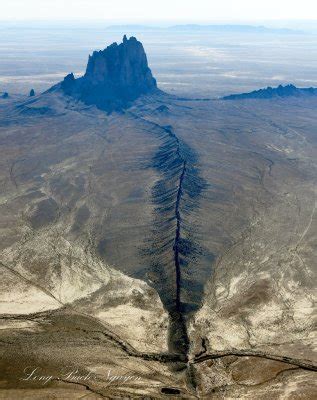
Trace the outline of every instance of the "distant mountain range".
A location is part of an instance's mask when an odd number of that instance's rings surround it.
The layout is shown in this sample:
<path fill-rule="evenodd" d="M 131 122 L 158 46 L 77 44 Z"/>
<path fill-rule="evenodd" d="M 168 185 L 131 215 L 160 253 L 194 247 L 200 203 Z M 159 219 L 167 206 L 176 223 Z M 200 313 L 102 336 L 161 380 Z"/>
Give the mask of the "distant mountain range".
<path fill-rule="evenodd" d="M 127 32 L 131 31 L 135 32 L 146 31 L 177 31 L 181 32 L 186 31 L 226 32 L 257 33 L 269 33 L 292 34 L 300 34 L 304 33 L 303 31 L 290 29 L 286 28 L 271 28 L 263 26 L 243 25 L 236 24 L 232 25 L 228 24 L 221 25 L 215 24 L 206 25 L 194 24 L 184 24 L 182 25 L 177 25 L 166 27 L 153 26 L 141 25 L 113 25 L 106 28 L 109 30 L 114 31 Z"/>
<path fill-rule="evenodd" d="M 234 94 L 223 97 L 223 100 L 227 100 L 250 99 L 267 99 L 279 97 L 289 97 L 312 96 L 317 96 L 317 88 L 298 88 L 291 84 L 285 86 L 281 85 L 275 88 L 269 87 L 262 89 L 256 90 L 251 92 L 238 94 Z"/>

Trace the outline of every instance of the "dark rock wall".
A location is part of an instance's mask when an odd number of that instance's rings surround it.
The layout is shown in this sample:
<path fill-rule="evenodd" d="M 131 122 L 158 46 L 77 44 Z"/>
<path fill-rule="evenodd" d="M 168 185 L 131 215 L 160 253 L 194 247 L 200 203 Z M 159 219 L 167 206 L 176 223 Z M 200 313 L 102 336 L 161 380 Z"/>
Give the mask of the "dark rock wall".
<path fill-rule="evenodd" d="M 85 75 L 75 81 L 73 74 L 69 74 L 64 80 L 61 85 L 64 92 L 80 100 L 89 105 L 95 105 L 100 109 L 108 111 L 119 110 L 128 107 L 130 103 L 141 95 L 153 92 L 157 90 L 156 80 L 153 78 L 142 43 L 134 37 L 127 39 L 125 35 L 121 44 L 114 43 L 101 51 L 95 51 L 89 58 Z"/>

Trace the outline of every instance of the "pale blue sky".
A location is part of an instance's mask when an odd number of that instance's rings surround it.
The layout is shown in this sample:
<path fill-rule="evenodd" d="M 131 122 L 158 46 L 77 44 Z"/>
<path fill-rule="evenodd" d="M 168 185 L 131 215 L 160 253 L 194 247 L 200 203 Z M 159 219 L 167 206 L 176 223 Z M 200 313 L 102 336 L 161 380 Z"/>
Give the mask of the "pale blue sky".
<path fill-rule="evenodd" d="M 270 20 L 277 19 L 317 19 L 317 0 L 214 0 L 0 0 L 0 20 L 22 19 L 27 20 L 56 20 L 60 19 L 77 20 L 102 19 L 127 23 L 151 21 L 222 21 Z"/>

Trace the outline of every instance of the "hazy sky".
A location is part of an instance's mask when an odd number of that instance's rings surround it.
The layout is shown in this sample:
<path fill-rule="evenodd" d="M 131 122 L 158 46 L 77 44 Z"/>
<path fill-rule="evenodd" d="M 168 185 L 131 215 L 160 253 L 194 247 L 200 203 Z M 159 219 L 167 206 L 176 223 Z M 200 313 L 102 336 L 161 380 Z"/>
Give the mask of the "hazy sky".
<path fill-rule="evenodd" d="M 226 21 L 233 20 L 238 21 L 251 20 L 286 19 L 317 19 L 317 0 L 0 0 L 0 20 L 25 19 L 31 20 L 46 19 L 97 19 L 116 20 L 123 22 L 176 20 L 191 21 Z"/>

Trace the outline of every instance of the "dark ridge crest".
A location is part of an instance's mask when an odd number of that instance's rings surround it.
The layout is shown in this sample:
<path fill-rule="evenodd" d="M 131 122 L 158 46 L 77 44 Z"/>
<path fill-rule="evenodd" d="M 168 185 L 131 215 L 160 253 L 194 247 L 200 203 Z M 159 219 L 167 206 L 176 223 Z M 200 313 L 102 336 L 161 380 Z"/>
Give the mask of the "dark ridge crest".
<path fill-rule="evenodd" d="M 313 96 L 317 96 L 317 88 L 309 87 L 311 88 L 298 88 L 291 84 L 285 86 L 281 85 L 275 88 L 269 87 L 261 89 L 246 93 L 236 94 L 229 95 L 222 98 L 224 100 L 229 100 L 250 99 L 264 99 L 292 97 Z"/>

